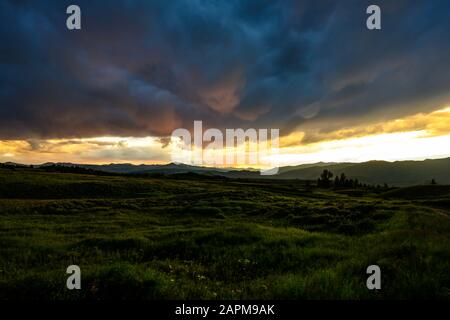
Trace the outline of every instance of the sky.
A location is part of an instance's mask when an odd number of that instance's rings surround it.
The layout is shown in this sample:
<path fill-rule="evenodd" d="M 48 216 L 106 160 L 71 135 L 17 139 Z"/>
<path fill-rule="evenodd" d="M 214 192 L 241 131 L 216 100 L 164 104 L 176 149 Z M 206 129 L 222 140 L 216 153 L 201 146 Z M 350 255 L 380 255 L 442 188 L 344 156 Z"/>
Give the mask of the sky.
<path fill-rule="evenodd" d="M 171 163 L 171 134 L 177 127 L 192 130 L 194 121 L 201 120 L 204 128 L 279 129 L 281 139 L 276 161 L 283 165 L 318 162 L 424 159 L 450 156 L 450 4 L 448 0 L 342 1 L 247 0 L 99 1 L 17 1 L 1 0 L 0 8 L 0 162 L 40 163 L 47 162 L 108 163 Z M 66 7 L 76 3 L 81 9 L 82 30 L 67 30 Z M 368 30 L 366 8 L 375 3 L 381 7 L 382 30 Z"/>

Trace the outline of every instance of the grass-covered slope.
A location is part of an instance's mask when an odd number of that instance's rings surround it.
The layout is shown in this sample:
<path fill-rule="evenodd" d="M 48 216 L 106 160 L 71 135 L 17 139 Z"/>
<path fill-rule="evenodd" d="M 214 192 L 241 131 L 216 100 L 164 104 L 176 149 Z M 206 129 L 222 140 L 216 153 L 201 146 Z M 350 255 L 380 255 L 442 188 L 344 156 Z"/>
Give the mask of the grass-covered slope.
<path fill-rule="evenodd" d="M 104 176 L 64 173 L 52 173 L 28 169 L 0 169 L 0 299 L 182 299 L 186 298 L 217 299 L 258 298 L 315 299 L 450 298 L 450 210 L 431 201 L 414 200 L 374 194 L 367 190 L 355 197 L 307 186 L 300 181 L 249 181 L 189 176 L 152 178 L 120 176 Z M 382 269 L 382 290 L 370 292 L 366 287 L 366 267 L 377 263 Z M 82 272 L 82 290 L 66 290 L 66 267 L 72 264 L 80 265 Z M 437 200 L 446 201 L 445 193 Z"/>

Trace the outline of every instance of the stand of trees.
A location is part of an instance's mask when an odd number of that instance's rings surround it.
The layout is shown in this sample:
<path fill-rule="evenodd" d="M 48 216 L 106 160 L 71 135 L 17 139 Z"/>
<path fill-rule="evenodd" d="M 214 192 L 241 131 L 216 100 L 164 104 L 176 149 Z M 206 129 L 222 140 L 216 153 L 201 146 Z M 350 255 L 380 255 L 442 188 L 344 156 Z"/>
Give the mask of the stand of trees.
<path fill-rule="evenodd" d="M 334 187 L 337 188 L 353 188 L 362 187 L 362 184 L 357 180 L 359 179 L 348 179 L 344 173 L 340 173 L 342 174 L 340 176 L 336 176 L 334 182 Z"/>
<path fill-rule="evenodd" d="M 338 188 L 364 188 L 369 187 L 365 184 L 363 184 L 357 179 L 348 179 L 344 173 L 335 176 L 334 180 L 332 180 L 334 175 L 329 169 L 324 169 L 317 181 L 317 185 L 320 187 L 327 188 L 331 187 Z M 385 183 L 383 187 L 386 189 L 390 187 Z M 381 186 L 377 185 L 376 188 L 381 188 Z"/>

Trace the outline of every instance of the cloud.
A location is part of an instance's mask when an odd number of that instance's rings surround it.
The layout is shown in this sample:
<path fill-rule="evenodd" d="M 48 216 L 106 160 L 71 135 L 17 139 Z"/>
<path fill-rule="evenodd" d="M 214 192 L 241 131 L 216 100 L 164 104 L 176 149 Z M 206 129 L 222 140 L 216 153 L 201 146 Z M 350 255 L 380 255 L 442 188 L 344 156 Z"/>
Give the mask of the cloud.
<path fill-rule="evenodd" d="M 102 2 L 76 1 L 82 12 L 82 31 L 68 31 L 65 27 L 65 9 L 71 1 L 1 1 L 0 9 L 0 139 L 25 139 L 29 140 L 110 136 L 136 137 L 157 136 L 163 138 L 179 127 L 191 128 L 194 120 L 202 120 L 206 126 L 221 128 L 279 128 L 283 136 L 295 131 L 328 133 L 350 126 L 360 126 L 378 119 L 382 121 L 442 108 L 450 102 L 450 20 L 450 3 L 444 0 L 428 1 L 378 1 L 382 11 L 382 31 L 368 31 L 365 27 L 365 10 L 371 1 L 272 1 L 260 0 L 238 1 L 128 1 L 122 0 L 106 5 Z"/>
<path fill-rule="evenodd" d="M 420 113 L 402 118 L 381 122 L 375 122 L 357 126 L 346 127 L 331 131 L 326 131 L 320 130 L 304 132 L 294 132 L 284 137 L 281 141 L 281 145 L 284 147 L 299 145 L 306 145 L 321 142 L 341 140 L 384 134 L 412 132 L 423 132 L 421 136 L 426 137 L 430 137 L 450 135 L 450 108 L 445 108 L 429 113 Z"/>
<path fill-rule="evenodd" d="M 428 157 L 436 158 L 449 156 L 450 130 L 448 124 L 450 120 L 450 107 L 429 113 L 420 113 L 410 116 L 389 121 L 373 123 L 345 128 L 329 132 L 307 132 L 296 131 L 281 138 L 278 160 L 285 164 L 295 164 L 307 162 L 330 161 L 361 161 L 373 159 L 422 159 Z M 79 139 L 60 139 L 0 140 L 0 161 L 14 161 L 24 163 L 65 162 L 92 163 L 129 162 L 138 164 L 143 163 L 166 163 L 175 160 L 171 157 L 174 150 L 179 157 L 179 150 L 170 148 L 170 137 L 163 137 L 159 138 L 151 137 L 138 138 L 132 137 L 99 137 Z M 233 151 L 243 155 L 247 149 L 246 145 L 240 144 Z M 238 163 L 242 167 L 249 167 L 249 163 Z M 204 156 L 208 157 L 215 153 L 205 152 Z M 219 154 L 225 150 L 218 149 Z"/>
<path fill-rule="evenodd" d="M 65 139 L 33 140 L 0 140 L 0 161 L 9 161 L 13 160 L 17 162 L 29 164 L 38 164 L 48 162 L 102 163 L 120 162 L 141 163 L 158 163 L 170 161 L 170 155 L 168 151 L 162 147 L 162 143 L 157 139 L 150 137 L 139 138 L 125 137 L 104 137 L 100 138 L 76 139 L 63 140 Z"/>

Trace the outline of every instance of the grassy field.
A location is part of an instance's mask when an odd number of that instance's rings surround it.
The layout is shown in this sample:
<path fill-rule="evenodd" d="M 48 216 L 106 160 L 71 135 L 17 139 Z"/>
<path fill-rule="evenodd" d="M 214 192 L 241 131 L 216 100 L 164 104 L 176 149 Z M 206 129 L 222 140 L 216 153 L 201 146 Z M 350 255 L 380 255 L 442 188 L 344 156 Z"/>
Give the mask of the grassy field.
<path fill-rule="evenodd" d="M 44 172 L 36 169 L 0 169 L 0 299 L 261 299 L 369 299 L 450 298 L 450 189 L 445 186 L 427 186 L 393 190 L 383 193 L 374 189 L 342 190 L 320 189 L 300 181 L 249 181 L 187 175 L 168 177 L 142 177 Z M 66 267 L 72 264 L 80 266 L 82 273 L 82 290 L 66 290 Z M 378 263 L 382 272 L 382 290 L 366 289 L 366 267 Z"/>

